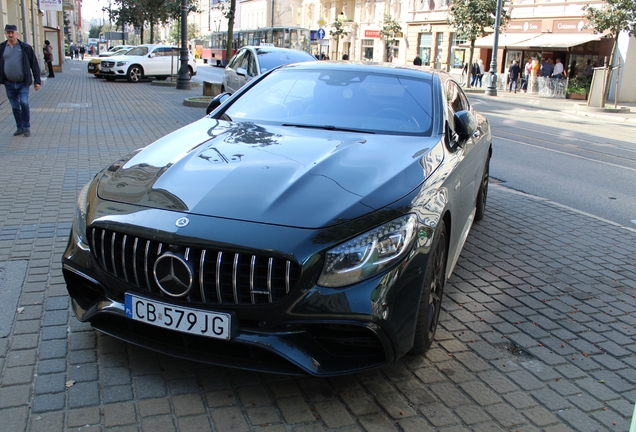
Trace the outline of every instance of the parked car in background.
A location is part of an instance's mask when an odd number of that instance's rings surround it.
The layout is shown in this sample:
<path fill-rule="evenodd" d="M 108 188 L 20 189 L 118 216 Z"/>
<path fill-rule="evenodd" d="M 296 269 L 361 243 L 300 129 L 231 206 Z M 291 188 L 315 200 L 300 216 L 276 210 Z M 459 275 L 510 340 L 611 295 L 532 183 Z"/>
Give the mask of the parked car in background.
<path fill-rule="evenodd" d="M 109 52 L 114 52 L 119 51 L 123 49 L 127 49 L 129 50 L 135 46 L 133 45 L 116 45 L 111 47 L 106 51 Z M 106 53 L 101 53 L 104 54 Z"/>
<path fill-rule="evenodd" d="M 426 67 L 363 63 L 306 62 L 282 66 L 257 77 L 233 95 L 223 93 L 213 100 L 212 113 L 116 161 L 100 172 L 80 192 L 62 268 L 75 316 L 111 336 L 170 355 L 223 366 L 290 374 L 338 375 L 380 367 L 409 353 L 422 354 L 433 344 L 446 282 L 452 273 L 474 220 L 485 217 L 492 135 L 487 119 L 473 109 L 459 85 L 445 72 Z"/>
<path fill-rule="evenodd" d="M 315 57 L 305 51 L 261 45 L 263 46 L 247 46 L 239 49 L 229 62 L 225 69 L 222 85 L 222 91 L 233 93 L 252 79 L 280 65 L 299 62 L 316 61 Z"/>
<path fill-rule="evenodd" d="M 92 74 L 96 77 L 101 77 L 100 70 L 100 65 L 103 58 L 121 55 L 124 55 L 134 47 L 130 46 L 126 48 L 121 48 L 115 51 L 107 51 L 98 55 L 98 57 L 93 58 L 89 60 L 87 68 L 88 73 Z"/>
<path fill-rule="evenodd" d="M 180 65 L 180 48 L 175 46 L 161 45 L 151 45 L 150 44 L 136 46 L 124 55 L 113 56 L 100 62 L 100 73 L 106 80 L 113 81 L 119 78 L 124 78 L 131 82 L 137 82 L 144 78 L 152 76 L 160 80 L 164 80 L 169 76 L 178 74 Z M 189 53 L 188 69 L 187 73 L 190 77 L 196 75 L 197 71 L 197 66 L 193 55 Z"/>

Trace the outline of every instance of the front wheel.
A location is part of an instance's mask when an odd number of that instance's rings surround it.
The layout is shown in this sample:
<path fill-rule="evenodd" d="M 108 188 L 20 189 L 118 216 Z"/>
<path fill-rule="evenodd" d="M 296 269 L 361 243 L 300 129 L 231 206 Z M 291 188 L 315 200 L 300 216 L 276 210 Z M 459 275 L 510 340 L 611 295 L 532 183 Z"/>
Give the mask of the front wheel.
<path fill-rule="evenodd" d="M 136 65 L 132 65 L 128 70 L 127 74 L 127 78 L 128 82 L 138 82 L 142 79 L 143 75 L 143 71 L 141 67 Z"/>
<path fill-rule="evenodd" d="M 476 207 L 475 220 L 477 221 L 482 220 L 485 214 L 487 198 L 489 178 L 489 159 L 488 159 L 485 166 L 484 173 L 479 189 L 476 201 Z"/>
<path fill-rule="evenodd" d="M 435 235 L 437 237 L 432 246 L 425 276 L 425 280 L 421 298 L 416 327 L 413 346 L 410 352 L 411 354 L 422 355 L 429 349 L 433 342 L 436 329 L 438 324 L 441 307 L 443 291 L 446 279 L 447 244 L 445 223 L 440 221 Z"/>

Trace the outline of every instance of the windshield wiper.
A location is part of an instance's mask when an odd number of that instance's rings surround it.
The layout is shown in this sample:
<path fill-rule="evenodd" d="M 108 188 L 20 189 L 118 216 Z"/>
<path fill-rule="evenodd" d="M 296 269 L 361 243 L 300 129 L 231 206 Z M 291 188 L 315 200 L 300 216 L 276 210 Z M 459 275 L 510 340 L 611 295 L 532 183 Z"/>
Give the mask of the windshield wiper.
<path fill-rule="evenodd" d="M 375 134 L 375 132 L 363 129 L 358 129 L 337 127 L 333 125 L 319 125 L 299 124 L 285 123 L 281 126 L 285 127 L 309 128 L 310 129 L 320 129 L 337 131 L 352 132 L 358 132 L 362 133 Z"/>

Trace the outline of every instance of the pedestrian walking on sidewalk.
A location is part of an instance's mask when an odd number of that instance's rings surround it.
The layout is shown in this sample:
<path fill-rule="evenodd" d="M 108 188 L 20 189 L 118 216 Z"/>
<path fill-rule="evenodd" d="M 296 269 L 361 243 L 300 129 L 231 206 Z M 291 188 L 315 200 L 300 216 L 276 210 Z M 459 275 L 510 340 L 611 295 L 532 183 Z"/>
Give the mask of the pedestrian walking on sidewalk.
<path fill-rule="evenodd" d="M 0 44 L 0 84 L 4 84 L 8 100 L 12 108 L 17 127 L 14 136 L 22 135 L 30 137 L 30 111 L 28 99 L 31 84 L 33 84 L 36 91 L 40 89 L 41 83 L 39 64 L 32 47 L 18 39 L 18 30 L 16 25 L 6 24 L 5 29 L 6 41 Z"/>
<path fill-rule="evenodd" d="M 52 78 L 55 77 L 53 69 L 53 48 L 49 41 L 45 39 L 45 46 L 43 47 L 44 59 L 46 63 L 48 70 L 48 78 Z"/>

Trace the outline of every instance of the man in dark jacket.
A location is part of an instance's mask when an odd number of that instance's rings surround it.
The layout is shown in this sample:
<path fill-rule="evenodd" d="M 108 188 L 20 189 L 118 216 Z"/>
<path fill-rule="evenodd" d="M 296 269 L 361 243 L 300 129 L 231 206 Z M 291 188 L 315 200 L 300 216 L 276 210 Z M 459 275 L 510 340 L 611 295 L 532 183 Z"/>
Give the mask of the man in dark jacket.
<path fill-rule="evenodd" d="M 513 91 L 513 89 L 515 94 L 516 92 L 517 86 L 517 82 L 519 78 L 520 74 L 520 67 L 517 60 L 513 60 L 513 62 L 510 67 L 508 73 L 509 71 L 509 91 Z"/>
<path fill-rule="evenodd" d="M 0 85 L 4 84 L 8 100 L 12 108 L 17 127 L 14 136 L 22 135 L 30 137 L 30 111 L 28 99 L 30 87 L 33 83 L 36 91 L 40 89 L 41 81 L 39 64 L 33 49 L 30 45 L 19 40 L 17 26 L 7 23 L 5 30 L 6 41 L 0 44 Z"/>

